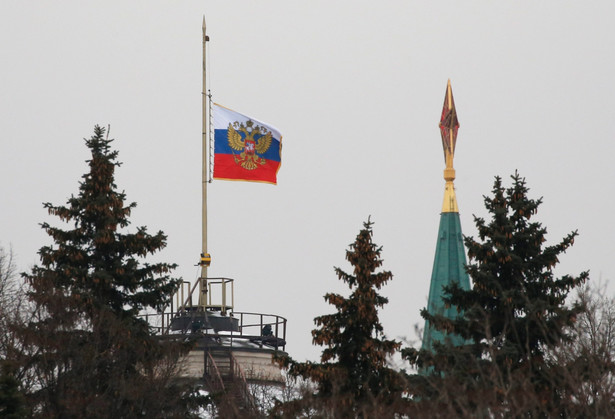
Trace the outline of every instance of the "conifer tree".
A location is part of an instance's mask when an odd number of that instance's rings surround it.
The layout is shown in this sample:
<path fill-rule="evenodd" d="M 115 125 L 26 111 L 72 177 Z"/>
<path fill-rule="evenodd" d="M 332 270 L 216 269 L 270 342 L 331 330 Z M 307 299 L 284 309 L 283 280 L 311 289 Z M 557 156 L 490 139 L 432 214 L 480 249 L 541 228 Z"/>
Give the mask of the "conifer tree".
<path fill-rule="evenodd" d="M 506 188 L 498 176 L 495 180 L 491 197 L 484 197 L 485 206 L 491 217 L 488 221 L 474 216 L 479 238 L 465 237 L 469 260 L 467 270 L 473 284 L 472 290 L 464 290 L 454 284 L 445 288 L 444 304 L 458 307 L 461 315 L 455 320 L 439 315 L 430 315 L 425 309 L 421 313 L 435 328 L 460 335 L 468 341 L 466 346 L 439 345 L 433 353 L 404 350 L 404 355 L 421 367 L 429 366 L 433 378 L 442 389 L 446 387 L 440 380 L 444 372 L 444 378 L 456 383 L 456 390 L 466 396 L 476 390 L 474 404 L 490 399 L 487 393 L 494 396 L 491 400 L 507 409 L 524 404 L 524 414 L 554 414 L 557 410 L 558 400 L 563 390 L 563 383 L 558 382 L 558 368 L 548 356 L 549 351 L 567 338 L 567 333 L 583 307 L 577 304 L 567 305 L 566 300 L 570 291 L 585 282 L 589 273 L 584 272 L 577 276 L 565 275 L 557 278 L 552 271 L 559 261 L 558 257 L 573 244 L 577 231 L 571 232 L 555 245 L 545 246 L 547 230 L 541 223 L 533 220 L 543 199 L 529 199 L 525 180 L 516 172 L 512 177 L 512 186 Z M 431 397 L 438 393 L 438 389 L 432 387 Z M 535 400 L 534 404 L 528 403 L 529 398 Z M 423 392 L 423 401 L 429 392 Z"/>
<path fill-rule="evenodd" d="M 70 198 L 65 206 L 44 205 L 48 212 L 70 226 L 62 228 L 43 222 L 42 227 L 53 240 L 53 244 L 39 249 L 41 263 L 24 276 L 30 288 L 29 297 L 35 306 L 35 319 L 19 331 L 24 351 L 22 361 L 24 368 L 36 381 L 35 391 L 28 394 L 29 402 L 42 417 L 73 418 L 155 416 L 175 414 L 183 390 L 173 385 L 172 375 L 177 357 L 182 349 L 176 344 L 162 342 L 154 336 L 149 326 L 138 314 L 148 310 L 162 310 L 170 300 L 179 280 L 169 276 L 175 265 L 164 263 L 146 263 L 143 259 L 165 247 L 167 238 L 161 231 L 152 236 L 141 226 L 133 233 L 124 232 L 136 203 L 125 204 L 125 193 L 117 191 L 114 178 L 118 152 L 111 149 L 111 140 L 105 137 L 105 129 L 96 125 L 93 137 L 85 141 L 91 152 L 89 171 L 83 176 L 78 195 Z"/>
<path fill-rule="evenodd" d="M 26 407 L 25 398 L 20 388 L 20 383 L 15 374 L 14 367 L 12 367 L 11 362 L 7 360 L 0 359 L 0 417 L 7 419 L 21 419 L 27 416 L 28 412 Z"/>
<path fill-rule="evenodd" d="M 389 300 L 377 293 L 392 277 L 391 271 L 375 271 L 382 266 L 381 248 L 372 242 L 372 222 L 368 220 L 346 254 L 346 258 L 353 268 L 352 274 L 335 267 L 336 274 L 352 291 L 349 297 L 331 293 L 324 295 L 325 300 L 336 308 L 336 313 L 315 317 L 315 323 L 318 327 L 312 331 L 313 343 L 324 347 L 320 363 L 305 362 L 301 363 L 286 359 L 289 376 L 306 378 L 317 384 L 317 392 L 314 399 L 306 401 L 310 408 L 331 412 L 339 417 L 350 417 L 368 412 L 375 413 L 377 408 L 393 403 L 400 387 L 399 376 L 387 366 L 387 358 L 399 348 L 399 342 L 385 339 L 383 328 L 379 320 L 378 312 Z M 286 405 L 285 412 L 292 412 L 291 405 Z M 295 408 L 302 403 L 295 403 Z"/>
<path fill-rule="evenodd" d="M 0 245 L 0 418 L 22 418 L 27 416 L 27 410 L 23 389 L 24 383 L 19 374 L 19 370 L 15 357 L 17 343 L 15 338 L 14 327 L 24 322 L 24 315 L 26 314 L 25 297 L 17 282 L 16 267 L 14 262 L 12 248 L 8 252 Z"/>

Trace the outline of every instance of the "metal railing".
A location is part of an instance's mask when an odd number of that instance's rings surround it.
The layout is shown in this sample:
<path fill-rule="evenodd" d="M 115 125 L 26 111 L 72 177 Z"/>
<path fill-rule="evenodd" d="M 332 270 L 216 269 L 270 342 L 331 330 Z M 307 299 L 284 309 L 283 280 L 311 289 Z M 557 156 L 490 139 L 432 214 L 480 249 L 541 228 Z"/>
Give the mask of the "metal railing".
<path fill-rule="evenodd" d="M 286 318 L 274 314 L 270 314 L 249 312 L 233 312 L 233 316 L 239 319 L 239 328 L 238 332 L 231 332 L 230 337 L 247 338 L 258 344 L 262 349 L 263 345 L 275 347 L 276 351 L 280 347 L 284 348 L 286 340 L 286 330 L 287 322 Z"/>
<path fill-rule="evenodd" d="M 234 303 L 234 279 L 222 277 L 200 278 L 192 285 L 187 281 L 182 281 L 171 304 L 174 302 L 178 312 L 197 309 L 203 307 L 198 304 L 193 304 L 193 297 L 198 288 L 206 289 L 207 296 L 207 303 L 204 308 L 207 309 L 216 309 L 225 312 L 233 309 Z M 212 302 L 218 288 L 219 290 L 220 304 L 216 304 Z M 204 284 L 201 288 L 199 284 Z M 230 298 L 230 304 L 227 303 Z"/>
<path fill-rule="evenodd" d="M 240 395 L 242 399 L 245 403 L 247 408 L 252 412 L 258 412 L 258 409 L 254 395 L 250 391 L 243 369 L 231 352 L 229 352 L 231 363 L 232 376 L 237 385 L 235 378 L 239 378 L 239 382 L 237 388 Z"/>
<path fill-rule="evenodd" d="M 206 324 L 198 331 L 203 334 L 230 338 L 231 347 L 234 339 L 249 340 L 261 348 L 265 346 L 285 350 L 287 319 L 279 315 L 253 312 L 241 312 L 233 311 L 234 302 L 233 291 L 233 279 L 221 277 L 219 278 L 204 278 L 208 292 L 207 305 L 203 307 L 193 303 L 195 293 L 202 278 L 192 284 L 187 281 L 182 282 L 168 308 L 159 313 L 145 313 L 141 317 L 145 319 L 156 334 L 161 336 L 174 334 L 185 335 L 195 331 L 191 329 L 197 320 L 206 320 L 208 316 L 218 313 L 228 319 L 233 325 L 228 331 L 222 332 L 206 328 Z M 220 289 L 221 304 L 212 304 L 213 291 L 218 285 Z M 173 320 L 177 323 L 181 319 L 183 327 L 172 329 Z M 230 304 L 228 303 L 229 289 L 230 291 Z M 235 330 L 234 323 L 238 323 Z"/>
<path fill-rule="evenodd" d="M 210 389 L 213 393 L 224 392 L 225 388 L 223 380 L 216 363 L 212 357 L 211 352 L 205 350 L 204 354 L 205 360 L 205 364 L 204 375 Z"/>

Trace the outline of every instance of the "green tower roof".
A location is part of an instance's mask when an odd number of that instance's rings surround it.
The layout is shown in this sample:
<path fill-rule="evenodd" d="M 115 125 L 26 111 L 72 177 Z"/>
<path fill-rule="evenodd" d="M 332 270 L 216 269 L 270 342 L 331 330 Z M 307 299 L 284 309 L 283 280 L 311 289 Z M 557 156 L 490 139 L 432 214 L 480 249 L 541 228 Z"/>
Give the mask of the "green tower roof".
<path fill-rule="evenodd" d="M 469 277 L 465 270 L 466 260 L 459 215 L 457 212 L 443 212 L 441 215 L 434 261 L 427 308 L 431 314 L 442 314 L 452 319 L 459 316 L 455 307 L 446 307 L 442 299 L 444 286 L 454 283 L 465 289 L 470 289 Z M 434 341 L 444 342 L 446 335 L 442 332 L 431 328 L 426 320 L 422 344 L 422 349 L 431 349 Z M 448 335 L 453 344 L 460 344 L 464 341 L 457 335 Z"/>
<path fill-rule="evenodd" d="M 440 124 L 440 128 L 445 159 L 446 167 L 444 171 L 445 190 L 431 281 L 427 307 L 430 314 L 440 314 L 452 319 L 459 315 L 455 307 L 446 307 L 442 299 L 444 294 L 443 287 L 452 283 L 457 283 L 462 289 L 470 290 L 470 284 L 469 277 L 465 270 L 466 260 L 462 232 L 454 186 L 455 173 L 453 162 L 457 133 L 459 124 L 452 94 L 450 79 L 447 85 L 447 89 Z M 456 335 L 448 335 L 444 332 L 430 328 L 429 322 L 426 320 L 422 343 L 422 349 L 431 349 L 435 341 L 442 342 L 449 338 L 453 344 L 459 345 L 463 343 L 463 339 Z"/>

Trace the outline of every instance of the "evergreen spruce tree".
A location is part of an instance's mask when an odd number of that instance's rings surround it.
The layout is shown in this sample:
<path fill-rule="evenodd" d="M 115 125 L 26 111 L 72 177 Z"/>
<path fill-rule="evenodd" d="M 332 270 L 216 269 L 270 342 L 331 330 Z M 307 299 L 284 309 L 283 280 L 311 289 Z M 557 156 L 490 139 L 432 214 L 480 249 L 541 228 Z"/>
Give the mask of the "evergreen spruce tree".
<path fill-rule="evenodd" d="M 445 304 L 458 307 L 461 314 L 455 321 L 439 315 L 430 315 L 425 309 L 421 313 L 435 328 L 460 335 L 468 341 L 466 346 L 439 345 L 433 353 L 404 350 L 404 354 L 413 362 L 423 367 L 430 366 L 432 375 L 432 391 L 423 391 L 421 398 L 438 397 L 439 389 L 446 389 L 445 380 L 455 385 L 447 387 L 466 397 L 474 397 L 466 407 L 478 406 L 488 400 L 512 414 L 551 415 L 558 413 L 558 399 L 564 390 L 564 383 L 558 381 L 558 369 L 549 356 L 550 351 L 565 339 L 578 314 L 584 309 L 580 304 L 567 305 L 566 300 L 570 291 L 585 282 L 589 275 L 586 271 L 577 276 L 565 275 L 558 278 L 552 273 L 561 255 L 573 244 L 577 231 L 572 232 L 555 245 L 545 246 L 547 229 L 532 219 L 542 201 L 529 198 L 525 180 L 516 172 L 512 177 L 512 187 L 504 188 L 500 178 L 496 177 L 491 197 L 484 197 L 485 206 L 492 218 L 488 221 L 475 216 L 479 240 L 465 236 L 470 264 L 466 267 L 474 285 L 471 290 L 463 290 L 454 284 L 446 288 Z"/>
<path fill-rule="evenodd" d="M 21 419 L 28 416 L 28 412 L 26 406 L 25 398 L 20 388 L 20 381 L 15 377 L 14 367 L 12 367 L 10 362 L 6 360 L 0 360 L 0 417 L 7 419 Z"/>
<path fill-rule="evenodd" d="M 16 268 L 14 263 L 12 250 L 7 251 L 0 245 L 0 418 L 20 419 L 27 416 L 27 412 L 23 390 L 23 385 L 15 359 L 16 344 L 13 332 L 14 326 L 21 322 L 24 309 L 22 305 L 24 298 L 23 294 L 17 285 Z"/>
<path fill-rule="evenodd" d="M 154 336 L 149 326 L 138 314 L 143 311 L 162 310 L 170 300 L 179 282 L 169 275 L 175 266 L 167 263 L 146 263 L 143 259 L 165 247 L 167 237 L 161 232 L 151 236 L 142 226 L 133 233 L 124 232 L 136 203 L 125 205 L 125 193 L 117 191 L 114 179 L 115 168 L 120 165 L 103 128 L 96 125 L 93 136 L 85 142 L 91 153 L 89 172 L 84 175 L 77 196 L 71 196 L 66 206 L 45 205 L 49 213 L 70 226 L 64 229 L 43 222 L 42 227 L 53 240 L 53 244 L 39 249 L 41 264 L 24 276 L 30 288 L 29 297 L 35 306 L 35 319 L 19 331 L 23 349 L 22 362 L 27 374 L 35 379 L 37 386 L 28 396 L 30 404 L 41 417 L 83 418 L 182 415 L 186 410 L 177 403 L 184 390 L 172 384 L 175 362 L 182 349 L 178 344 L 162 342 Z"/>
<path fill-rule="evenodd" d="M 301 363 L 286 359 L 289 376 L 306 378 L 318 385 L 314 399 L 304 401 L 303 405 L 321 412 L 333 413 L 337 417 L 351 417 L 377 414 L 378 409 L 384 410 L 395 401 L 401 387 L 398 374 L 387 366 L 387 358 L 399 348 L 399 342 L 385 339 L 383 328 L 378 317 L 378 310 L 389 301 L 377 292 L 392 276 L 390 271 L 375 271 L 382 266 L 381 248 L 372 242 L 372 223 L 368 220 L 346 254 L 346 258 L 353 268 L 352 275 L 339 268 L 335 268 L 336 274 L 352 291 L 349 297 L 331 293 L 325 295 L 325 300 L 336 308 L 336 313 L 315 317 L 315 323 L 318 327 L 312 331 L 313 343 L 324 347 L 320 363 L 305 362 Z M 295 409 L 303 404 L 298 403 L 282 406 L 287 415 L 291 416 L 296 413 Z"/>

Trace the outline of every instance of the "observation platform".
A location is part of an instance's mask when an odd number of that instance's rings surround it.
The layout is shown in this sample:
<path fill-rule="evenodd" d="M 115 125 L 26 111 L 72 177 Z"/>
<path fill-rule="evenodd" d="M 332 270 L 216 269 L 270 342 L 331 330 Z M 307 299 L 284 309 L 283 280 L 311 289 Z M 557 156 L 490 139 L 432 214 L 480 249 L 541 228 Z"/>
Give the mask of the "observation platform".
<path fill-rule="evenodd" d="M 200 278 L 194 285 L 184 280 L 169 306 L 164 312 L 141 315 L 162 339 L 177 339 L 187 341 L 195 341 L 193 348 L 183 361 L 183 367 L 180 373 L 181 378 L 202 380 L 210 384 L 227 381 L 234 377 L 243 381 L 273 384 L 282 384 L 284 381 L 279 367 L 274 361 L 275 355 L 285 355 L 287 321 L 284 317 L 274 314 L 234 311 L 234 280 L 230 278 Z M 203 294 L 199 305 L 199 291 Z"/>

